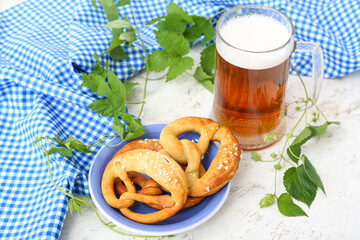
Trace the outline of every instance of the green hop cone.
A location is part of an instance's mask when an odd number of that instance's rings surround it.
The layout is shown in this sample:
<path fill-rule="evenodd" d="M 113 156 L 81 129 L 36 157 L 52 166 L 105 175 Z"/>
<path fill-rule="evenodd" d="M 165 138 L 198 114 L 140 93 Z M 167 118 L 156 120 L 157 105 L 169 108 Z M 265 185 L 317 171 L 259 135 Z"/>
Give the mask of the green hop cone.
<path fill-rule="evenodd" d="M 259 204 L 260 208 L 267 207 L 267 206 L 271 206 L 274 202 L 275 196 L 272 194 L 265 194 L 265 196 L 260 200 Z"/>
<path fill-rule="evenodd" d="M 280 170 L 282 168 L 280 164 L 276 164 L 275 166 L 274 164 L 274 168 L 277 170 Z"/>
<path fill-rule="evenodd" d="M 270 134 L 265 134 L 263 140 L 266 142 L 270 142 L 272 139 Z"/>
<path fill-rule="evenodd" d="M 256 152 L 252 151 L 254 152 L 251 152 L 251 159 L 253 159 L 255 161 L 261 161 L 262 160 L 260 155 Z"/>

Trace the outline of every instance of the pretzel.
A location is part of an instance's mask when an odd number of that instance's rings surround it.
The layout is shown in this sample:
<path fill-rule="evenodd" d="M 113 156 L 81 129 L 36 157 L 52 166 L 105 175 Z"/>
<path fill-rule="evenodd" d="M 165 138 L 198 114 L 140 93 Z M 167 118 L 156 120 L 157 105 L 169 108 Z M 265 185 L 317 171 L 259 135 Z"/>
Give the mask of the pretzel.
<path fill-rule="evenodd" d="M 176 120 L 166 126 L 162 131 L 160 135 L 160 142 L 162 146 L 168 153 L 171 157 L 181 164 L 189 164 L 185 170 L 189 188 L 189 196 L 199 197 L 213 194 L 220 190 L 223 186 L 229 182 L 236 173 L 240 159 L 241 152 L 238 141 L 229 129 L 210 119 L 195 117 L 184 117 Z M 205 153 L 208 147 L 210 141 L 216 141 L 221 143 L 217 154 L 212 161 L 210 167 L 202 177 L 199 177 L 199 169 L 201 158 Z M 188 140 L 180 140 L 176 137 L 187 132 L 196 132 L 200 134 L 200 138 L 196 144 Z"/>
<path fill-rule="evenodd" d="M 157 195 L 163 193 L 160 185 L 156 183 L 153 179 L 147 179 L 142 175 L 138 173 L 134 172 L 129 172 L 128 175 L 132 182 L 143 188 L 136 193 L 147 195 Z M 162 147 L 158 139 L 147 139 L 143 140 L 139 138 L 138 140 L 134 140 L 128 143 L 121 148 L 114 156 L 119 155 L 125 152 L 136 149 L 147 149 L 155 151 L 161 151 Z M 115 194 L 121 195 L 128 191 L 119 178 L 115 178 L 114 181 Z M 197 204 L 202 201 L 205 197 L 188 197 L 183 207 L 183 209 L 191 207 Z M 162 205 L 150 204 L 148 205 L 156 209 L 162 209 L 165 207 Z M 202 176 L 206 171 L 201 164 L 200 171 L 200 176 Z M 182 165 L 182 169 L 185 170 L 186 166 Z M 162 152 L 163 154 L 167 154 L 166 152 Z"/>
<path fill-rule="evenodd" d="M 105 200 L 110 206 L 115 208 L 128 207 L 132 205 L 135 201 L 121 201 L 116 197 L 114 189 L 114 183 L 119 183 L 120 179 L 115 173 L 114 169 L 113 164 L 114 163 L 110 164 L 111 160 L 106 167 L 103 174 L 102 183 L 102 192 Z M 123 146 L 113 157 L 113 159 L 125 152 L 136 149 L 141 148 L 156 151 L 163 149 L 158 140 L 139 140 L 135 140 Z M 127 190 L 125 191 L 136 192 L 136 188 L 131 181 L 126 183 L 125 183 Z M 115 184 L 118 185 L 120 184 Z"/>
<path fill-rule="evenodd" d="M 138 194 L 149 195 L 158 195 L 162 193 L 163 191 L 158 183 L 157 183 L 152 179 L 147 179 L 142 175 L 138 173 L 134 172 L 129 172 L 128 175 L 131 181 L 141 187 L 141 190 L 137 191 Z M 183 209 L 185 209 L 193 206 L 201 202 L 204 198 L 205 197 L 189 197 L 189 195 L 183 207 Z M 114 185 L 116 194 L 121 195 L 127 191 L 126 187 L 123 185 L 122 181 L 118 178 L 117 177 L 114 181 Z M 162 209 L 166 207 L 162 205 L 152 204 L 147 204 L 151 207 L 157 209 Z"/>
<path fill-rule="evenodd" d="M 188 187 L 186 177 L 184 172 L 174 159 L 161 153 L 145 149 L 136 149 L 113 155 L 114 156 L 105 169 L 102 181 L 102 189 L 105 200 L 110 206 L 119 208 L 122 213 L 131 220 L 143 223 L 154 223 L 162 221 L 176 214 L 183 206 L 186 201 L 188 193 Z M 153 196 L 144 195 L 136 193 L 135 188 L 127 173 L 133 171 L 138 172 L 150 176 L 160 185 L 170 192 L 171 196 L 167 195 Z M 145 214 L 135 213 L 128 209 L 135 201 L 139 201 L 148 204 L 155 204 L 165 206 L 165 208 L 157 212 Z M 121 195 L 119 199 L 115 196 L 113 183 L 116 177 L 119 177 L 121 181 L 125 184 L 127 191 Z"/>
<path fill-rule="evenodd" d="M 142 175 L 138 173 L 134 172 L 129 172 L 128 175 L 131 180 L 135 183 L 142 188 L 138 193 L 146 195 L 157 195 L 162 193 L 161 186 L 151 179 L 147 179 Z M 114 157 L 128 151 L 136 149 L 146 149 L 154 151 L 159 151 L 162 147 L 158 139 L 138 139 L 130 142 L 124 145 L 114 156 Z M 114 185 L 115 191 L 118 195 L 122 195 L 125 192 L 127 192 L 127 190 L 120 179 L 116 178 L 114 181 Z"/>
<path fill-rule="evenodd" d="M 161 186 L 151 179 L 147 180 L 144 176 L 138 173 L 134 172 L 129 172 L 128 175 L 131 180 L 135 183 L 142 188 L 138 193 L 146 195 L 157 195 L 162 193 Z M 130 142 L 124 145 L 114 156 L 115 157 L 125 152 L 136 149 L 146 149 L 154 151 L 159 151 L 162 147 L 158 139 L 138 139 Z M 119 195 L 121 195 L 125 192 L 127 192 L 127 190 L 120 179 L 116 178 L 114 181 L 115 192 Z"/>

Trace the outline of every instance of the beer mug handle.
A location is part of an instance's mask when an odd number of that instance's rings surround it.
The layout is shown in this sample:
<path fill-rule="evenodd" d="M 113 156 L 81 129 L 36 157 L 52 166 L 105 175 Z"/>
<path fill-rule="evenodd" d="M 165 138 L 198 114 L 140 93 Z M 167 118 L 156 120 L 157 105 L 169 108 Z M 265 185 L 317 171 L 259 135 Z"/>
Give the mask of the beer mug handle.
<path fill-rule="evenodd" d="M 311 52 L 312 54 L 312 79 L 313 77 L 312 86 L 312 92 L 308 92 L 310 98 L 314 100 L 314 102 L 316 102 L 319 96 L 321 88 L 323 81 L 324 68 L 323 59 L 323 52 L 321 48 L 318 44 L 311 42 L 307 42 L 297 41 L 296 43 L 296 47 L 295 52 Z M 311 103 L 309 107 L 312 105 Z"/>

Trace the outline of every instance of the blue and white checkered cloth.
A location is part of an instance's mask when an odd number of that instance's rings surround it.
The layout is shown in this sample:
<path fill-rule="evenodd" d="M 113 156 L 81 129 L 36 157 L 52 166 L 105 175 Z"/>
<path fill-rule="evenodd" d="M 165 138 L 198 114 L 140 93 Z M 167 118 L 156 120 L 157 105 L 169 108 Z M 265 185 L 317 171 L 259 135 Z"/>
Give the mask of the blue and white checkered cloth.
<path fill-rule="evenodd" d="M 100 5 L 97 10 L 91 5 L 90 0 L 29 0 L 19 5 L 0 13 L 0 180 L 0 239 L 58 239 L 68 208 L 68 199 L 55 189 L 49 177 L 46 160 L 41 150 L 34 145 L 35 136 L 40 135 L 54 137 L 57 132 L 63 140 L 71 135 L 86 143 L 94 142 L 104 135 L 112 132 L 109 118 L 102 117 L 86 108 L 96 97 L 85 88 L 78 89 L 82 81 L 78 72 L 89 72 L 94 63 L 93 53 L 101 54 L 107 47 L 112 36 L 111 30 L 100 27 L 108 22 Z M 341 77 L 360 68 L 360 2 L 356 0 L 248 0 L 245 4 L 259 4 L 271 6 L 284 12 L 294 23 L 296 30 L 296 40 L 318 42 L 324 50 L 325 66 L 325 78 Z M 93 154 L 78 153 L 74 151 L 74 157 L 68 159 L 57 154 L 51 155 L 51 167 L 55 181 L 62 187 L 67 187 L 76 194 L 89 195 L 87 176 L 92 159 L 101 146 L 97 145 Z M 156 0 L 152 1 L 132 0 L 133 5 L 143 39 L 149 52 L 158 49 L 151 26 L 144 25 L 153 18 L 164 14 L 169 0 Z M 220 0 L 175 1 L 191 14 L 197 15 L 210 16 L 221 10 L 242 4 L 243 0 L 232 1 Z M 131 75 L 130 67 L 140 72 L 144 65 L 134 50 L 125 49 L 131 58 L 123 61 L 131 65 L 116 63 L 112 65 L 112 70 L 122 79 Z M 295 54 L 292 60 L 303 75 L 311 74 L 311 56 Z M 131 10 L 126 6 L 118 10 L 133 19 Z M 110 61 L 109 56 L 104 56 L 101 61 L 106 62 Z M 135 44 L 135 48 L 142 52 L 140 46 Z"/>

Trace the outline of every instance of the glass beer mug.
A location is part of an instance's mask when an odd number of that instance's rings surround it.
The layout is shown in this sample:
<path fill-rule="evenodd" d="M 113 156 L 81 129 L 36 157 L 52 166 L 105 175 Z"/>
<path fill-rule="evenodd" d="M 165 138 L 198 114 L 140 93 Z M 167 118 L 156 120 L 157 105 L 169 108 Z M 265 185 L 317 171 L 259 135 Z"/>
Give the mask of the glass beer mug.
<path fill-rule="evenodd" d="M 280 134 L 284 132 L 285 120 L 280 117 L 286 106 L 285 99 L 286 88 L 289 72 L 290 56 L 293 51 L 312 52 L 313 66 L 313 72 L 312 99 L 316 100 L 318 98 L 323 78 L 323 57 L 321 48 L 315 43 L 294 41 L 294 26 L 288 17 L 279 11 L 269 7 L 253 5 L 236 7 L 224 13 L 218 21 L 216 28 L 216 55 L 214 93 L 213 112 L 215 118 L 218 122 L 232 130 L 237 137 L 243 150 L 252 150 L 261 149 L 271 145 L 275 142 L 264 141 L 264 135 L 269 134 Z"/>

